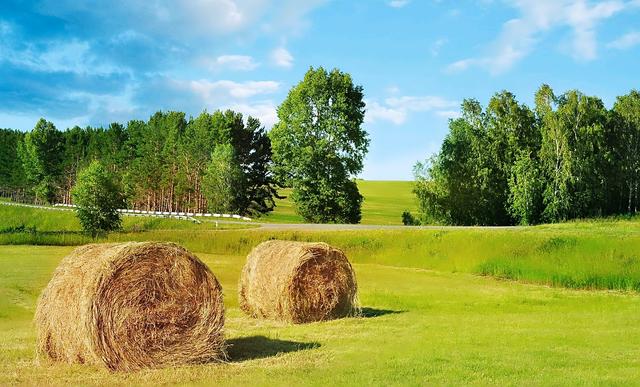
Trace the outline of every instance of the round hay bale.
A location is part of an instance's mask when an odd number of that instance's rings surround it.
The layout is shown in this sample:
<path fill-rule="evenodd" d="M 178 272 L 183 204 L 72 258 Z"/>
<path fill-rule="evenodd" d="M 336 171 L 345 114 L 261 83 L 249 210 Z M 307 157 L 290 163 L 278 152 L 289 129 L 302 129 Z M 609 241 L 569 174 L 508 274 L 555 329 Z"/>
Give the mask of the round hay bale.
<path fill-rule="evenodd" d="M 223 331 L 224 311 L 221 287 L 214 275 L 197 257 L 176 244 L 148 242 L 142 243 L 132 242 L 116 244 L 95 244 L 79 247 L 62 260 L 39 299 L 35 319 L 38 335 L 38 354 L 56 361 L 102 365 L 112 370 L 127 371 L 183 364 L 208 362 L 225 359 Z"/>
<path fill-rule="evenodd" d="M 260 244 L 250 252 L 243 270 L 239 286 L 239 301 L 241 309 L 251 316 L 300 323 L 332 319 L 357 314 L 357 283 L 353 269 L 343 252 L 325 243 L 308 243 L 272 240 Z"/>

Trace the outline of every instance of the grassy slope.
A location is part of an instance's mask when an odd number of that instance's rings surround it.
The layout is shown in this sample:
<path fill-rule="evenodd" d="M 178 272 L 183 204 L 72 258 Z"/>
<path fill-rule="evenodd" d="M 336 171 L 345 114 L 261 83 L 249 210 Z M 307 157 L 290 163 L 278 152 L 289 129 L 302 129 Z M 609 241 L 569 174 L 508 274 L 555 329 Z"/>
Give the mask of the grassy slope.
<path fill-rule="evenodd" d="M 0 205 L 0 233 L 9 231 L 14 227 L 24 226 L 28 228 L 35 227 L 38 232 L 75 233 L 82 230 L 78 219 L 73 211 L 47 210 L 36 208 Z M 219 224 L 217 227 L 214 221 L 204 221 L 200 224 L 196 224 L 190 221 L 170 218 L 163 218 L 128 216 L 123 216 L 123 230 L 127 232 L 161 230 L 200 230 L 225 229 L 251 227 L 251 225 Z"/>
<path fill-rule="evenodd" d="M 412 192 L 413 186 L 413 182 L 407 181 L 372 181 L 358 180 L 357 183 L 360 191 L 364 198 L 362 209 L 362 224 L 402 224 L 401 219 L 402 211 L 409 210 L 415 214 L 417 207 L 414 194 Z M 274 212 L 265 217 L 261 218 L 260 221 L 279 223 L 302 223 L 302 218 L 295 213 L 295 209 L 291 200 L 289 198 L 275 201 L 277 206 Z M 282 190 L 281 195 L 288 196 L 291 190 Z"/>
<path fill-rule="evenodd" d="M 316 232 L 305 231 L 227 230 L 216 233 L 212 223 L 197 225 L 185 221 L 136 218 L 127 218 L 126 232 L 112 234 L 100 241 L 153 240 L 175 241 L 195 251 L 219 254 L 244 255 L 254 246 L 262 241 L 274 238 L 313 241 L 326 241 L 343 249 L 355 262 L 489 275 L 504 278 L 564 287 L 627 290 L 640 291 L 640 219 L 581 222 L 525 228 L 486 229 L 478 228 L 463 228 L 417 229 Z M 21 224 L 34 225 L 45 233 L 0 233 L 0 244 L 76 245 L 91 242 L 91 239 L 77 232 L 72 213 L 65 213 L 0 206 L 0 230 Z"/>
<path fill-rule="evenodd" d="M 59 261 L 72 248 L 66 247 L 0 246 L 0 384 L 170 384 L 282 385 L 443 384 L 631 384 L 637 382 L 640 341 L 640 296 L 636 294 L 577 291 L 507 282 L 461 273 L 449 273 L 361 262 L 354 265 L 358 277 L 361 301 L 370 317 L 294 326 L 248 319 L 237 308 L 236 283 L 244 258 L 238 254 L 225 255 L 198 254 L 214 271 L 223 285 L 227 310 L 226 332 L 230 345 L 230 363 L 185 367 L 128 374 L 113 373 L 90 367 L 42 364 L 34 365 L 34 330 L 31 323 L 36 298 Z M 398 264 L 413 265 L 412 260 Z"/>

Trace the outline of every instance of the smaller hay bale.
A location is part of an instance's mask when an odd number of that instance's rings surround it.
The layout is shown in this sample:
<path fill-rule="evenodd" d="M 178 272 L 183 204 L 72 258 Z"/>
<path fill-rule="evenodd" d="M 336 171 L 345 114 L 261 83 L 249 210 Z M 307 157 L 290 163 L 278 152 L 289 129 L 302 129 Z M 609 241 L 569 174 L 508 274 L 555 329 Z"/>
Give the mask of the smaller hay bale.
<path fill-rule="evenodd" d="M 357 284 L 355 274 L 351 265 L 343 252 L 325 243 L 309 243 L 272 240 L 260 244 L 251 251 L 244 266 L 239 285 L 239 301 L 241 309 L 252 317 L 282 320 L 295 323 L 319 321 L 355 315 L 359 310 L 357 303 Z"/>
<path fill-rule="evenodd" d="M 113 370 L 124 371 L 221 360 L 225 358 L 223 331 L 224 311 L 221 286 L 205 264 L 185 249 L 175 244 L 148 242 L 142 243 L 133 242 L 116 244 L 95 244 L 79 247 L 62 260 L 38 301 L 35 318 L 38 335 L 38 356 L 61 362 L 101 365 Z"/>

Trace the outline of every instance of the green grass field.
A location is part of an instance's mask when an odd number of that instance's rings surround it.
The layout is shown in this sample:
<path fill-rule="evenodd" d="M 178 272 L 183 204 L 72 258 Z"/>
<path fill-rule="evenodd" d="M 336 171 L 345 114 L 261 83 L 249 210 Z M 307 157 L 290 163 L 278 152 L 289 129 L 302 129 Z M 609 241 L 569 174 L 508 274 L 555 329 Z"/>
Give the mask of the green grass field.
<path fill-rule="evenodd" d="M 34 363 L 35 334 L 31 321 L 37 296 L 48 280 L 57 263 L 71 248 L 67 247 L 5 246 L 0 249 L 0 384 L 170 384 L 280 385 L 445 384 L 627 384 L 636 382 L 640 365 L 640 296 L 635 293 L 571 290 L 524 284 L 468 274 L 403 267 L 400 261 L 394 266 L 360 262 L 354 265 L 359 280 L 361 304 L 365 307 L 364 317 L 294 326 L 248 319 L 237 308 L 237 279 L 245 257 L 234 254 L 198 254 L 218 276 L 224 289 L 227 312 L 226 335 L 231 346 L 229 363 L 182 367 L 123 374 L 87 366 Z"/>
<path fill-rule="evenodd" d="M 638 383 L 640 359 L 640 218 L 591 220 L 520 228 L 453 228 L 335 231 L 279 231 L 250 228 L 218 230 L 211 226 L 172 220 L 126 219 L 124 232 L 115 233 L 97 241 L 162 240 L 178 242 L 202 257 L 223 284 L 227 314 L 226 333 L 230 346 L 228 363 L 145 371 L 129 374 L 113 373 L 93 367 L 34 362 L 35 331 L 32 322 L 36 300 L 61 258 L 77 244 L 91 241 L 80 233 L 73 214 L 0 206 L 0 277 L 0 278 L 0 384 L 59 384 L 102 385 L 107 384 L 346 385 L 498 384 L 628 385 Z M 359 284 L 359 297 L 364 310 L 363 317 L 294 326 L 275 322 L 253 320 L 242 315 L 237 304 L 237 280 L 247 252 L 259 242 L 273 238 L 309 241 L 325 241 L 343 249 L 354 264 Z M 37 229 L 15 231 L 22 225 Z"/>
<path fill-rule="evenodd" d="M 413 186 L 413 182 L 407 181 L 374 181 L 358 180 L 357 183 L 359 189 L 364 198 L 362 209 L 362 224 L 397 225 L 402 224 L 401 217 L 403 211 L 408 210 L 415 214 L 417 210 L 417 204 L 415 200 L 415 196 L 412 192 Z M 287 197 L 286 199 L 282 199 L 276 200 L 276 208 L 272 213 L 259 219 L 261 221 L 279 223 L 302 223 L 303 219 L 295 213 L 294 203 L 289 199 L 290 190 L 285 189 L 280 191 L 280 195 Z"/>

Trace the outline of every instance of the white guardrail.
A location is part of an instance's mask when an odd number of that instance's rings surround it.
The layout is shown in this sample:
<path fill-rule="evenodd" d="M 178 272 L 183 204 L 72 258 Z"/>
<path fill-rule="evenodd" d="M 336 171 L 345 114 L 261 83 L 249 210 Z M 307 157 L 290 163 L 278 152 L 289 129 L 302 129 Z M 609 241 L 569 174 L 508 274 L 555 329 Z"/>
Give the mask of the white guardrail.
<path fill-rule="evenodd" d="M 177 219 L 190 220 L 195 222 L 199 222 L 195 217 L 203 217 L 222 218 L 248 221 L 252 221 L 251 218 L 242 216 L 235 214 L 203 213 L 185 212 L 153 211 L 126 209 L 117 209 L 122 214 L 128 216 L 137 216 L 158 217 L 173 218 Z M 58 203 L 53 206 L 44 206 L 12 202 L 0 201 L 0 204 L 36 208 L 48 210 L 73 211 L 76 207 L 75 205 Z"/>

